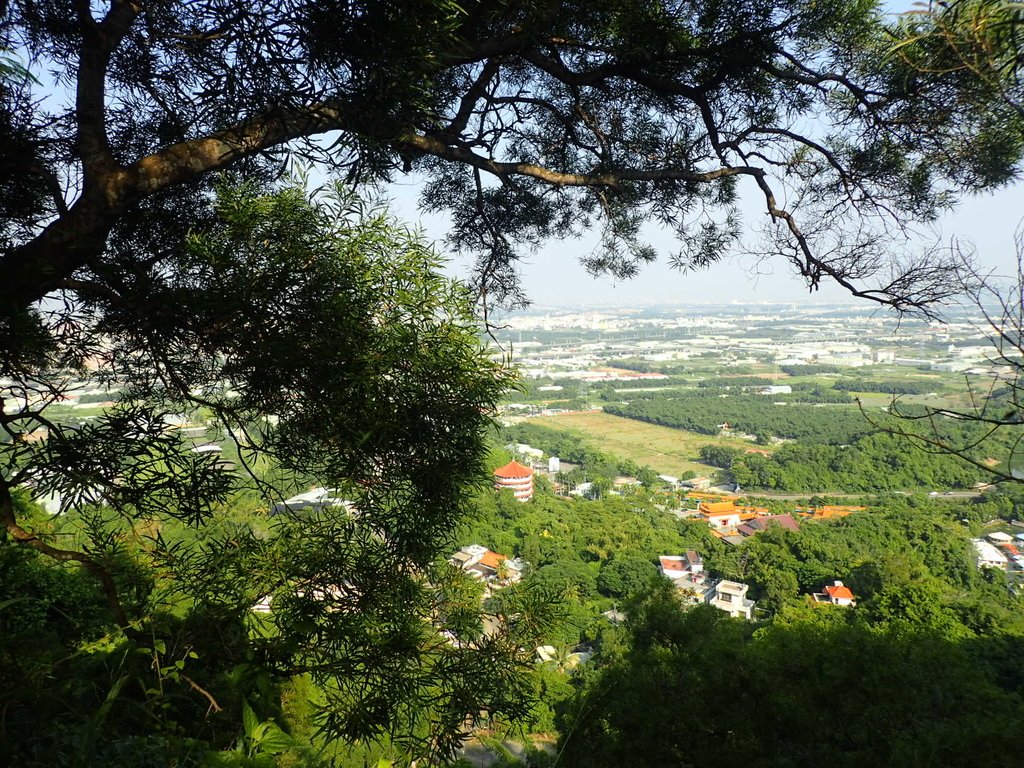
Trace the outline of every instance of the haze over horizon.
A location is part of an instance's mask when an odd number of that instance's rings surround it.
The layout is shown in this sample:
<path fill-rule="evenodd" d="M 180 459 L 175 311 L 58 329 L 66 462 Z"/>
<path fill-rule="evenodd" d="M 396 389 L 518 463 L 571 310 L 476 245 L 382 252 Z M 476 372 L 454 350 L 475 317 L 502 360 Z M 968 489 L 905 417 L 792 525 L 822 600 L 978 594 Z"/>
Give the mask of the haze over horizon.
<path fill-rule="evenodd" d="M 805 282 L 782 260 L 759 261 L 754 255 L 731 256 L 706 269 L 684 272 L 671 268 L 664 259 L 642 267 L 638 275 L 628 281 L 590 275 L 578 260 L 592 249 L 593 238 L 554 240 L 521 261 L 521 284 L 532 306 L 648 306 L 670 304 L 756 304 L 797 303 L 805 305 L 840 304 L 875 306 L 869 301 L 856 298 L 839 286 L 824 279 L 819 290 L 809 292 Z M 1016 275 L 1015 233 L 1022 227 L 1022 183 L 1016 183 L 996 192 L 971 197 L 929 226 L 919 227 L 918 247 L 937 244 L 947 247 L 954 241 L 976 251 L 979 268 L 1003 276 Z M 468 275 L 473 261 L 469 257 L 450 255 L 445 246 L 446 225 L 442 217 L 421 214 L 417 207 L 418 185 L 414 182 L 394 184 L 389 190 L 394 213 L 409 223 L 418 223 L 440 251 L 451 258 L 452 272 L 462 278 Z M 757 230 L 765 216 L 754 197 L 741 201 L 746 242 L 756 246 Z M 672 244 L 670 233 L 652 232 L 651 241 L 661 254 L 671 252 Z"/>

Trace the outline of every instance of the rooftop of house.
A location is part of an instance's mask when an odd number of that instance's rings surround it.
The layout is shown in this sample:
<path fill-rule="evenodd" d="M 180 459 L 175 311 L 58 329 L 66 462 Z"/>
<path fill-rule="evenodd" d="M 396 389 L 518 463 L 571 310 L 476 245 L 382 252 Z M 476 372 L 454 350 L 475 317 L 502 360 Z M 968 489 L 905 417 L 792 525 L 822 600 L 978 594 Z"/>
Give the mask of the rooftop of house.
<path fill-rule="evenodd" d="M 500 566 L 502 562 L 503 562 L 509 559 L 505 556 L 489 550 L 480 558 L 479 563 L 489 568 L 496 569 Z"/>
<path fill-rule="evenodd" d="M 720 502 L 702 502 L 699 506 L 699 511 L 706 516 L 710 517 L 717 516 L 738 514 L 740 511 L 732 501 L 724 501 Z"/>
<path fill-rule="evenodd" d="M 799 524 L 790 514 L 780 514 L 778 515 L 757 515 L 737 528 L 738 532 L 748 536 L 758 532 L 765 531 L 772 525 L 777 525 L 785 529 L 796 531 L 799 530 Z"/>
<path fill-rule="evenodd" d="M 742 596 L 745 595 L 749 588 L 749 585 L 737 582 L 727 580 L 723 580 L 716 585 L 716 591 Z"/>
<path fill-rule="evenodd" d="M 836 581 L 833 586 L 825 586 L 825 591 L 831 599 L 837 600 L 838 599 L 854 599 L 854 596 L 851 590 L 840 581 Z"/>
<path fill-rule="evenodd" d="M 1007 559 L 1005 555 L 991 543 L 982 539 L 971 539 L 972 542 L 979 556 L 986 560 L 994 562 L 1006 562 Z"/>
<path fill-rule="evenodd" d="M 534 474 L 531 469 L 522 465 L 513 459 L 511 462 L 497 469 L 493 473 L 496 477 L 509 479 L 530 477 Z"/>
<path fill-rule="evenodd" d="M 660 556 L 659 561 L 662 568 L 667 571 L 677 571 L 682 572 L 688 569 L 689 564 L 683 557 L 675 556 Z"/>

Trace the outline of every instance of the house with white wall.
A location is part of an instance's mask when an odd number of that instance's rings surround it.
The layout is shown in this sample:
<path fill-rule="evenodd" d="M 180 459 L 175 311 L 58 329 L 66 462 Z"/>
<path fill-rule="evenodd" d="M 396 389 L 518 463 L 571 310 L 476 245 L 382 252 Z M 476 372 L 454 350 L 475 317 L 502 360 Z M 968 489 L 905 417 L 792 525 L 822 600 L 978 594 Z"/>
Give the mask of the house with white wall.
<path fill-rule="evenodd" d="M 728 580 L 723 580 L 714 585 L 713 590 L 708 593 L 708 604 L 726 612 L 732 617 L 739 617 L 749 620 L 753 620 L 753 613 L 756 603 L 746 597 L 750 585 Z"/>
<path fill-rule="evenodd" d="M 480 545 L 470 545 L 462 548 L 450 558 L 450 562 L 476 579 L 487 582 L 500 582 L 504 584 L 516 583 L 521 579 L 525 564 L 517 558 L 513 559 L 506 556 L 492 551 Z"/>
<path fill-rule="evenodd" d="M 731 500 L 721 502 L 699 502 L 698 511 L 704 518 L 712 529 L 733 528 L 740 525 L 742 512 Z"/>
<path fill-rule="evenodd" d="M 835 580 L 832 585 L 825 586 L 821 593 L 814 593 L 813 597 L 816 602 L 840 606 L 856 606 L 856 600 L 852 591 L 839 580 Z"/>
<path fill-rule="evenodd" d="M 1005 554 L 989 542 L 983 539 L 971 539 L 972 543 L 977 553 L 977 566 L 980 568 L 997 568 L 1003 570 L 1007 570 L 1009 561 Z"/>

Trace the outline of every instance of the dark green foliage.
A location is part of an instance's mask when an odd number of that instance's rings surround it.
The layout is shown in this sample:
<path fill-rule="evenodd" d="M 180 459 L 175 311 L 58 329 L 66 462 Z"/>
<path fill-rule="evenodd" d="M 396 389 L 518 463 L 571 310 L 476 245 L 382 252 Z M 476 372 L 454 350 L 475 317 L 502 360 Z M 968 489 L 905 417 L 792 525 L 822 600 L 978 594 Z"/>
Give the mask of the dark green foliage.
<path fill-rule="evenodd" d="M 632 397 L 629 405 L 607 405 L 604 410 L 609 413 L 665 426 L 684 429 L 710 435 L 719 434 L 721 424 L 728 423 L 736 432 L 756 434 L 764 432 L 780 438 L 797 439 L 806 443 L 846 444 L 871 431 L 872 427 L 856 409 L 823 408 L 813 409 L 775 405 L 775 400 L 785 400 L 788 396 L 731 395 L 722 399 L 715 393 L 677 393 Z"/>
<path fill-rule="evenodd" d="M 539 689 L 536 704 L 529 721 L 530 731 L 537 733 L 557 733 L 557 726 L 558 714 L 563 710 L 565 703 L 572 695 L 574 690 L 564 671 L 554 668 L 541 667 L 537 674 Z M 526 763 L 529 768 L 545 766 L 551 764 L 539 761 Z"/>
<path fill-rule="evenodd" d="M 714 560 L 715 567 L 732 578 L 749 581 L 770 598 L 768 609 L 775 610 L 782 606 L 786 598 L 817 591 L 834 579 L 843 579 L 861 598 L 869 598 L 891 585 L 923 579 L 944 585 L 946 597 L 974 589 L 984 589 L 973 562 L 974 556 L 963 527 L 949 518 L 948 513 L 901 497 L 884 502 L 881 507 L 857 512 L 836 520 L 804 520 L 798 532 L 775 527 L 745 540 L 739 550 L 729 552 L 724 560 Z M 996 602 L 1004 606 L 1009 605 L 1005 592 Z M 782 575 L 793 580 L 784 583 Z"/>
<path fill-rule="evenodd" d="M 26 78 L 8 64 L 0 75 L 3 186 L 0 273 L 6 335 L 13 318 L 49 291 L 65 289 L 96 296 L 111 288 L 108 277 L 143 265 L 194 223 L 211 175 L 231 165 L 265 178 L 280 171 L 279 150 L 300 139 L 307 154 L 353 179 L 375 181 L 413 170 L 424 177 L 423 206 L 446 214 L 451 244 L 478 258 L 478 277 L 492 297 L 519 298 L 515 266 L 522 255 L 550 238 L 574 237 L 596 227 L 601 236 L 585 262 L 590 269 L 627 277 L 658 255 L 645 236 L 645 223 L 656 222 L 676 236 L 662 257 L 680 268 L 708 266 L 736 247 L 744 226 L 736 203 L 743 187 L 760 197 L 773 223 L 759 248 L 794 266 L 812 287 L 831 277 L 856 295 L 902 309 L 930 306 L 955 291 L 948 258 L 896 260 L 889 249 L 889 225 L 935 217 L 960 192 L 1004 184 L 1016 174 L 1024 145 L 1020 116 L 995 89 L 961 67 L 933 68 L 929 60 L 946 49 L 926 38 L 894 56 L 894 31 L 877 2 L 751 0 L 741 3 L 601 1 L 492 3 L 480 0 L 382 3 L 260 1 L 243 7 L 206 1 L 88 7 L 74 14 L 59 2 L 12 2 L 0 31 L 0 51 L 17 51 L 42 78 Z M 76 200 L 65 200 L 61 180 L 82 177 Z"/>
<path fill-rule="evenodd" d="M 478 517 L 467 525 L 459 537 L 461 543 L 479 543 L 496 548 L 491 542 L 503 532 L 511 532 L 514 544 L 504 553 L 522 557 L 535 568 L 573 560 L 592 563 L 604 562 L 619 552 L 653 560 L 659 554 L 681 553 L 685 549 L 716 545 L 705 524 L 680 521 L 657 508 L 655 500 L 649 497 L 609 497 L 597 502 L 562 499 L 540 494 L 528 504 L 511 503 L 506 508 L 501 505 L 502 494 L 495 494 L 497 505 L 489 502 L 488 493 L 480 499 Z"/>
<path fill-rule="evenodd" d="M 860 491 L 871 492 L 925 488 L 969 488 L 986 477 L 981 470 L 946 454 L 929 453 L 896 436 L 876 433 L 859 439 L 849 446 L 798 443 L 783 446 L 770 457 L 754 454 L 746 454 L 735 459 L 730 466 L 731 475 L 744 487 L 797 491 Z"/>
<path fill-rule="evenodd" d="M 572 766 L 647 766 L 656 764 L 736 766 L 906 766 L 1010 764 L 1016 748 L 1010 724 L 1024 716 L 1018 693 L 983 660 L 1006 640 L 1020 653 L 1021 639 L 959 640 L 949 638 L 927 620 L 911 617 L 907 625 L 866 626 L 847 611 L 808 606 L 781 622 L 756 630 L 709 607 L 683 612 L 666 585 L 630 606 L 630 639 L 624 650 L 609 653 L 602 668 L 590 676 L 563 721 L 564 762 Z"/>
<path fill-rule="evenodd" d="M 789 394 L 773 395 L 771 400 L 776 401 L 802 403 L 820 403 L 843 404 L 854 403 L 854 398 L 846 393 L 830 388 L 808 384 L 796 384 L 792 385 L 793 392 Z"/>
<path fill-rule="evenodd" d="M 702 461 L 726 470 L 743 487 L 788 491 L 876 491 L 924 488 L 967 488 L 986 477 L 982 470 L 943 452 L 930 452 L 902 438 L 878 430 L 894 423 L 883 414 L 869 420 L 859 409 L 828 406 L 814 407 L 800 404 L 801 392 L 778 396 L 785 404 L 778 404 L 775 397 L 739 395 L 708 397 L 703 391 L 638 394 L 629 405 L 609 404 L 603 409 L 608 413 L 651 423 L 713 435 L 727 422 L 734 432 L 755 434 L 758 443 L 767 444 L 772 437 L 797 441 L 784 445 L 770 456 L 707 445 L 701 449 Z M 937 425 L 948 438 L 968 443 L 984 436 L 984 430 L 972 424 L 945 420 Z M 915 414 L 920 411 L 911 406 L 905 410 Z M 973 452 L 986 450 L 987 442 Z"/>
<path fill-rule="evenodd" d="M 606 497 L 597 501 L 559 499 L 540 493 L 528 504 L 504 501 L 507 494 L 484 492 L 478 499 L 478 516 L 458 535 L 461 544 L 477 543 L 526 561 L 528 568 L 524 583 L 562 597 L 567 613 L 547 637 L 548 642 L 570 646 L 594 636 L 597 610 L 611 607 L 611 598 L 632 593 L 656 573 L 654 563 L 659 554 L 680 554 L 691 548 L 706 553 L 719 551 L 723 545 L 713 537 L 705 524 L 682 522 L 658 509 L 653 499 L 643 495 L 628 497 Z"/>
<path fill-rule="evenodd" d="M 530 583 L 553 593 L 561 593 L 571 590 L 580 598 L 584 600 L 591 598 L 596 593 L 598 570 L 592 563 L 588 563 L 577 559 L 568 558 L 546 564 L 532 570 L 528 577 Z"/>
<path fill-rule="evenodd" d="M 433 571 L 468 509 L 467 489 L 483 479 L 488 418 L 510 377 L 481 347 L 467 291 L 441 274 L 437 257 L 421 240 L 379 210 L 342 191 L 311 200 L 301 188 L 262 193 L 250 187 L 223 189 L 215 203 L 216 221 L 171 248 L 161 267 L 114 276 L 120 298 L 82 306 L 82 322 L 67 331 L 74 344 L 100 355 L 102 380 L 123 388 L 117 404 L 79 428 L 54 423 L 45 442 L 4 444 L 0 507 L 8 531 L 54 558 L 82 562 L 84 572 L 43 565 L 9 539 L 0 545 L 7 583 L 42 592 L 37 602 L 11 603 L 3 677 L 25 681 L 17 709 L 29 721 L 0 733 L 0 746 L 19 765 L 62 765 L 141 764 L 162 753 L 186 766 L 228 747 L 224 761 L 280 752 L 269 720 L 277 715 L 278 686 L 294 674 L 308 675 L 319 689 L 318 716 L 323 738 L 369 741 L 390 737 L 403 754 L 452 754 L 466 719 L 487 710 L 513 717 L 529 710 L 532 684 L 522 673 L 528 634 L 479 636 L 479 594 Z M 238 472 L 222 465 L 217 454 L 196 453 L 164 417 L 179 413 L 208 423 L 209 436 L 232 441 Z M 49 521 L 16 508 L 9 495 L 14 471 L 19 481 L 62 493 L 66 513 Z M 328 488 L 347 504 L 266 519 L 269 502 L 314 484 Z M 22 371 L 16 387 L 49 380 L 58 394 L 67 380 L 59 370 Z M 247 697 L 257 718 L 237 734 Z M 251 606 L 269 596 L 272 613 L 254 617 Z M 471 645 L 444 641 L 445 622 Z M 60 593 L 91 586 L 88 596 L 73 601 Z M 39 659 L 36 679 L 23 678 L 30 659 Z M 26 632 L 37 634 L 41 643 L 26 646 Z"/>
<path fill-rule="evenodd" d="M 588 393 L 589 384 L 570 380 L 556 380 L 549 378 L 531 378 L 519 381 L 515 389 L 506 396 L 510 401 L 523 402 L 551 402 L 559 407 L 566 407 L 566 403 L 583 400 Z M 556 386 L 562 387 L 560 391 L 540 391 L 541 387 Z"/>
<path fill-rule="evenodd" d="M 836 390 L 852 392 L 874 392 L 894 395 L 915 394 L 925 394 L 944 389 L 941 385 L 931 381 L 876 381 L 857 378 L 859 379 L 846 379 L 838 381 L 833 385 Z"/>
<path fill-rule="evenodd" d="M 110 636 L 110 621 L 93 577 L 76 567 L 56 567 L 45 557 L 7 542 L 0 546 L 0 682 L 5 727 L 0 742 L 0 757 L 6 765 L 57 766 L 196 764 L 209 749 L 228 746 L 234 735 L 231 715 L 208 711 L 209 702 L 196 697 L 181 675 L 199 679 L 217 694 L 220 706 L 230 709 L 240 706 L 239 692 L 255 697 L 264 713 L 273 708 L 272 686 L 265 677 L 262 699 L 252 679 L 232 678 L 232 669 L 245 651 L 245 632 L 237 615 L 196 611 L 184 621 L 157 612 L 151 618 L 143 641 L 133 642 Z M 202 659 L 194 652 L 202 648 Z"/>
<path fill-rule="evenodd" d="M 812 376 L 822 374 L 830 374 L 847 373 L 849 369 L 841 368 L 839 366 L 820 364 L 791 364 L 780 366 L 780 371 L 790 376 Z"/>
<path fill-rule="evenodd" d="M 212 173 L 230 166 L 255 180 L 280 172 L 280 146 L 329 133 L 338 141 L 304 147 L 354 180 L 381 180 L 401 170 L 424 174 L 423 207 L 449 214 L 451 244 L 477 257 L 481 296 L 516 301 L 515 261 L 547 239 L 603 230 L 586 266 L 626 277 L 657 255 L 643 236 L 649 220 L 673 230 L 679 247 L 666 258 L 683 269 L 711 264 L 739 240 L 739 183 L 754 184 L 775 221 L 763 249 L 793 263 L 812 288 L 829 275 L 852 291 L 902 310 L 928 306 L 955 291 L 950 262 L 894 264 L 881 230 L 932 217 L 958 193 L 1004 183 L 1016 174 L 1024 145 L 1014 78 L 993 83 L 950 57 L 943 11 L 900 26 L 915 39 L 896 48 L 873 2 L 467 2 L 418 3 L 5 3 L 0 43 L 0 373 L 14 384 L 4 395 L 0 496 L 6 550 L 26 546 L 65 565 L 46 570 L 35 557 L 3 556 L 11 585 L 40 592 L 38 603 L 12 597 L 3 674 L 19 699 L 4 711 L 4 763 L 59 765 L 187 764 L 220 749 L 219 763 L 261 766 L 292 746 L 277 724 L 279 686 L 294 672 L 317 683 L 325 734 L 371 740 L 399 731 L 413 753 L 451 754 L 467 719 L 489 709 L 522 716 L 530 693 L 514 660 L 543 632 L 529 622 L 529 587 L 498 602 L 507 628 L 474 646 L 448 643 L 435 621 L 446 614 L 458 635 L 475 636 L 474 593 L 434 572 L 468 506 L 464 489 L 482 470 L 485 417 L 507 379 L 478 346 L 466 291 L 440 276 L 437 261 L 418 241 L 348 198 L 325 212 L 297 194 L 225 193 L 210 207 Z M 538 593 L 568 587 L 567 643 L 589 632 L 602 565 L 628 547 L 644 556 L 692 543 L 729 565 L 718 544 L 647 507 L 622 530 L 628 509 L 610 504 L 596 526 L 587 505 L 537 507 L 511 532 L 509 501 L 497 501 L 477 529 L 534 562 Z M 999 624 L 986 600 L 955 602 L 922 578 L 892 585 L 890 575 L 956 561 L 956 550 L 938 547 L 923 563 L 901 556 L 855 566 L 851 576 L 876 586 L 865 615 L 912 643 L 920 626 L 943 637 Z M 758 435 L 819 440 L 827 446 L 806 464 L 824 473 L 908 477 L 918 456 L 893 452 L 832 408 L 828 424 L 762 412 L 737 427 Z M 78 430 L 47 420 L 46 410 L 89 358 L 109 383 L 126 385 L 118 405 Z M 905 725 L 920 750 L 910 755 L 892 733 L 891 759 L 994 758 L 943 738 L 997 745 L 997 736 L 948 716 L 941 701 L 925 714 L 947 722 L 947 738 Z M 224 507 L 325 484 L 353 505 L 267 522 Z M 166 415 L 206 418 L 235 444 L 236 473 L 166 431 Z M 24 482 L 63 493 L 68 515 L 50 522 L 15 504 L 13 487 Z M 712 434 L 718 401 L 691 397 L 690 415 L 643 413 Z M 756 483 L 812 485 L 792 467 L 810 457 L 785 455 L 786 467 L 746 465 Z M 780 610 L 792 599 L 794 574 L 766 566 L 760 587 Z M 745 658 L 723 641 L 710 689 L 728 691 L 727 661 Z M 600 492 L 619 464 L 589 455 Z M 113 622 L 94 613 L 99 592 L 81 592 L 98 575 Z M 252 602 L 271 594 L 276 605 L 269 620 L 249 615 Z M 780 713 L 787 701 L 751 682 L 747 688 Z M 923 475 L 935 485 L 965 482 L 937 465 Z M 854 740 L 838 744 L 846 756 L 881 762 Z M 851 468 L 834 452 L 847 443 L 865 451 Z M 654 610 L 660 632 L 678 638 L 670 612 Z M 5 55 L 14 50 L 46 79 L 29 77 Z M 978 696 L 953 688 L 952 700 L 979 712 Z M 776 740 L 763 753 L 815 757 Z M 811 716 L 770 735 L 824 727 Z M 23 433 L 49 425 L 46 444 L 25 443 Z M 6 401 L 31 393 L 43 399 L 11 412 Z M 1019 715 L 993 691 L 996 719 Z M 938 699 L 912 667 L 903 680 Z M 714 734 L 736 742 L 755 736 L 736 730 Z M 784 188 L 799 210 L 778 210 Z M 695 613 L 713 638 L 716 617 Z M 998 60 L 1017 45 L 999 36 Z M 749 634 L 729 624 L 727 641 Z M 956 647 L 948 673 L 958 682 Z"/>
<path fill-rule="evenodd" d="M 961 509 L 963 519 L 975 524 L 985 524 L 992 520 L 1001 518 L 1007 521 L 1021 519 L 1024 515 L 1024 489 L 1021 485 L 1004 483 L 990 487 L 983 496 L 974 499 L 973 503 Z"/>
<path fill-rule="evenodd" d="M 884 765 L 924 765 L 952 749 L 952 764 L 971 764 L 956 751 L 986 738 L 985 757 L 998 765 L 1012 747 L 1006 725 L 1021 715 L 1019 655 L 1024 634 L 1020 599 L 977 571 L 965 528 L 956 519 L 964 508 L 943 501 L 897 496 L 879 500 L 873 508 L 831 521 L 803 521 L 798 532 L 773 527 L 732 549 L 713 539 L 704 523 L 684 523 L 646 506 L 643 498 L 567 502 L 539 495 L 530 505 L 510 506 L 506 517 L 487 505 L 489 495 L 482 498 L 484 516 L 472 536 L 515 534 L 521 555 L 535 564 L 536 584 L 564 592 L 562 622 L 547 635 L 548 642 L 568 648 L 583 639 L 600 650 L 595 664 L 575 673 L 582 686 L 572 701 L 550 702 L 538 710 L 545 718 L 558 711 L 567 764 L 597 766 L 644 765 L 671 760 L 685 766 L 698 758 L 715 765 L 853 765 L 866 758 Z M 657 593 L 616 607 L 629 617 L 628 641 L 596 613 L 628 591 L 627 574 L 638 583 L 652 572 L 656 554 L 679 554 L 690 548 L 700 551 L 711 574 L 747 582 L 759 608 L 760 627 L 733 620 L 708 607 L 681 615 L 679 603 Z M 838 579 L 852 588 L 859 602 L 854 610 L 809 604 L 807 595 Z M 972 701 L 975 711 L 964 711 L 956 702 Z M 846 725 L 839 736 L 831 725 L 840 719 Z M 650 524 L 662 533 L 642 535 Z"/>
<path fill-rule="evenodd" d="M 922 116 L 927 120 L 973 105 L 986 111 L 993 127 L 1000 122 L 1010 126 L 1024 114 L 1024 81 L 1022 75 L 1024 20 L 1019 4 L 1005 0 L 957 0 L 933 5 L 924 12 L 904 15 L 894 32 L 892 55 L 900 59 L 913 73 L 915 91 L 927 99 L 927 108 Z M 988 154 L 988 162 L 981 159 L 967 183 L 983 185 L 1002 175 L 1001 160 L 1020 150 L 1021 138 L 1017 132 L 985 129 L 971 141 L 971 149 L 980 149 Z"/>
<path fill-rule="evenodd" d="M 603 563 L 597 581 L 597 588 L 602 594 L 616 598 L 623 598 L 634 594 L 647 585 L 657 575 L 657 569 L 650 559 L 626 554 L 620 554 L 615 557 Z"/>
<path fill-rule="evenodd" d="M 680 373 L 686 370 L 685 366 L 681 363 L 674 362 L 670 363 L 662 362 L 654 362 L 637 358 L 629 358 L 627 359 L 615 359 L 607 361 L 610 367 L 620 368 L 638 372 L 671 374 L 672 373 Z"/>
<path fill-rule="evenodd" d="M 0 242 L 5 246 L 11 241 L 32 237 L 39 226 L 50 203 L 48 199 L 53 189 L 39 171 L 42 165 L 52 159 L 52 149 L 33 125 L 31 117 L 34 110 L 32 103 L 32 85 L 39 85 L 22 65 L 3 54 L 6 48 L 0 44 L 0 218 L 5 236 L 0 237 Z"/>
<path fill-rule="evenodd" d="M 700 457 L 702 461 L 712 466 L 724 469 L 730 469 L 734 461 L 744 453 L 740 450 L 726 446 L 706 445 L 701 447 L 700 452 Z"/>
<path fill-rule="evenodd" d="M 30 550 L 13 547 L 8 543 L 0 547 L 0 582 L 3 590 L 0 594 L 0 623 L 5 655 L 9 662 L 26 654 L 43 658 L 55 648 L 74 648 L 78 643 L 98 639 L 106 627 L 102 598 L 98 595 L 94 580 L 75 567 L 51 567 L 45 559 Z M 8 682 L 0 688 L 12 694 L 19 690 L 20 686 Z M 22 514 L 30 519 L 34 516 L 27 504 L 19 504 Z M 6 663 L 0 671 L 9 673 L 17 668 Z M 27 662 L 22 668 L 30 668 L 33 663 Z"/>

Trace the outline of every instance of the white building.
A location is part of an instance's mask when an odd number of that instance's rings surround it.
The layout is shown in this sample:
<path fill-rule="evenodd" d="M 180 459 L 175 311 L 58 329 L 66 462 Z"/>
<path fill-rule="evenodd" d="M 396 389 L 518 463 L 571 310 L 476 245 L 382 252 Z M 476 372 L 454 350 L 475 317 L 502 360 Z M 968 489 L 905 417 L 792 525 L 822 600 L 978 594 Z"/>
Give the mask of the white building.
<path fill-rule="evenodd" d="M 318 487 L 304 493 L 299 494 L 284 501 L 273 504 L 270 510 L 270 516 L 286 513 L 292 513 L 308 511 L 315 512 L 337 507 L 343 507 L 351 513 L 353 507 L 352 502 L 335 496 L 336 490 Z"/>
<path fill-rule="evenodd" d="M 708 604 L 726 612 L 732 617 L 740 617 L 752 621 L 755 602 L 746 597 L 749 585 L 727 580 L 723 580 L 714 586 L 713 591 L 709 593 Z"/>
<path fill-rule="evenodd" d="M 939 372 L 961 372 L 966 370 L 971 367 L 971 363 L 964 361 L 936 361 L 931 363 L 931 370 Z"/>
<path fill-rule="evenodd" d="M 816 359 L 817 363 L 823 365 L 831 365 L 839 367 L 862 367 L 871 363 L 861 355 L 843 355 L 827 354 L 825 355 L 818 355 Z"/>
<path fill-rule="evenodd" d="M 851 590 L 844 585 L 842 581 L 836 580 L 832 586 L 825 586 L 825 593 L 829 602 L 834 605 L 843 606 L 855 606 L 855 598 Z"/>
<path fill-rule="evenodd" d="M 979 568 L 987 567 L 1007 570 L 1008 566 L 1008 561 L 1007 557 L 989 542 L 982 539 L 972 539 L 972 543 L 976 549 L 977 555 L 977 564 Z"/>
<path fill-rule="evenodd" d="M 689 549 L 684 556 L 665 555 L 659 556 L 659 568 L 662 575 L 671 580 L 689 579 L 696 582 L 703 581 L 704 576 L 703 561 L 699 554 L 695 551 Z"/>
<path fill-rule="evenodd" d="M 462 548 L 450 558 L 450 562 L 457 567 L 480 581 L 489 582 L 495 581 L 509 584 L 517 582 L 521 579 L 525 564 L 517 558 L 513 559 L 492 551 L 480 545 L 469 545 Z"/>

